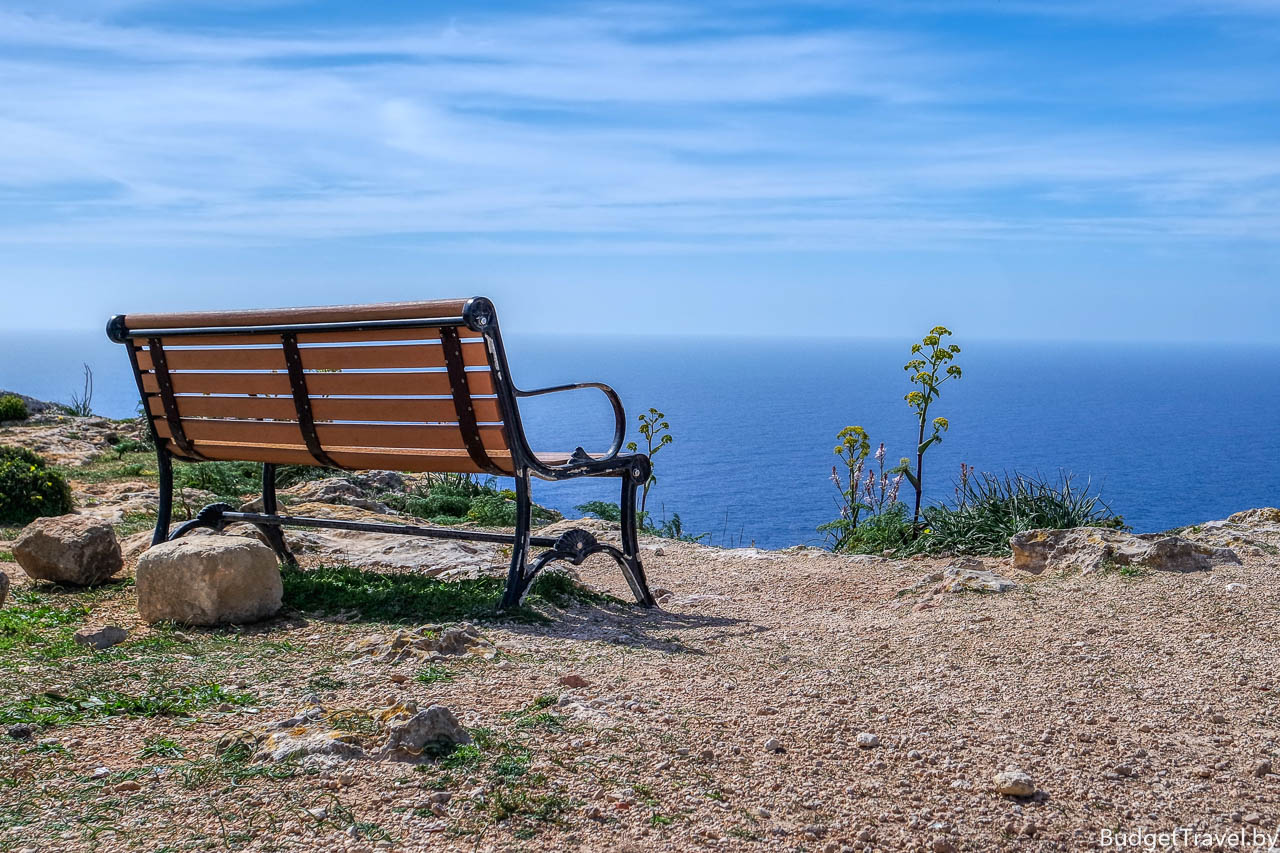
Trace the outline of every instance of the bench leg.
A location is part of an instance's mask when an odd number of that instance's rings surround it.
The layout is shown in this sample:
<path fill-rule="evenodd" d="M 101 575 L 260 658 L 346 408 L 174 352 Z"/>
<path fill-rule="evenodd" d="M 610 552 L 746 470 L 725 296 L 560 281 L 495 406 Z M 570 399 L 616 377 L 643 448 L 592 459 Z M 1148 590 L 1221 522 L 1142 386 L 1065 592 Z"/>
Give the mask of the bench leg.
<path fill-rule="evenodd" d="M 621 510 L 621 530 L 622 556 L 614 555 L 638 603 L 649 608 L 655 604 L 655 600 L 648 586 L 643 567 L 639 558 L 639 550 L 637 530 L 637 491 L 641 484 L 629 471 L 624 474 L 620 504 Z"/>
<path fill-rule="evenodd" d="M 167 540 L 171 523 L 173 490 L 173 471 L 171 457 L 162 447 L 157 447 L 159 491 L 159 500 L 157 510 L 157 519 L 152 540 L 152 546 L 157 545 Z"/>
<path fill-rule="evenodd" d="M 297 566 L 296 559 L 289 549 L 285 540 L 282 528 L 278 525 L 264 525 L 257 526 L 275 552 L 279 561 L 284 564 L 291 566 Z M 264 462 L 262 470 L 262 489 L 263 513 L 267 515 L 276 515 L 278 510 L 276 491 L 276 465 Z"/>
<path fill-rule="evenodd" d="M 622 549 L 598 542 L 592 534 L 582 529 L 573 529 L 561 535 L 552 548 L 543 552 L 530 562 L 528 558 L 531 509 L 527 475 L 523 478 L 517 477 L 517 528 L 506 589 L 500 608 L 504 610 L 518 606 L 542 569 L 552 561 L 563 560 L 576 566 L 595 553 L 608 553 L 619 565 L 637 602 L 650 608 L 655 602 L 640 561 L 636 520 L 636 493 L 640 483 L 628 471 L 623 478 L 621 502 L 622 515 L 621 530 Z"/>
<path fill-rule="evenodd" d="M 518 607 L 537 572 L 526 573 L 532 506 L 528 471 L 518 472 L 515 478 L 516 492 L 516 526 L 506 587 L 499 609 L 504 610 Z"/>

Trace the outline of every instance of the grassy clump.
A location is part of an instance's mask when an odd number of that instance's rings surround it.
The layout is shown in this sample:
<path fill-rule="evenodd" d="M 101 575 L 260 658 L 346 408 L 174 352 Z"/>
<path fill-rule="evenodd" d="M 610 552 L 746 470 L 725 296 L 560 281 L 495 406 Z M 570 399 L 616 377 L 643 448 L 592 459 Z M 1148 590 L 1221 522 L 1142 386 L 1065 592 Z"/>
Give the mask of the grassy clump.
<path fill-rule="evenodd" d="M 373 572 L 346 566 L 327 566 L 308 570 L 282 569 L 285 605 L 302 611 L 333 612 L 357 611 L 364 619 L 392 622 L 452 621 L 466 619 L 492 619 L 499 615 L 496 610 L 504 588 L 503 579 L 488 577 L 451 581 L 443 581 L 414 574 Z M 526 599 L 526 605 L 544 601 L 560 606 L 576 602 L 618 601 L 584 588 L 564 574 L 549 571 L 541 574 Z M 503 616 L 525 621 L 537 621 L 544 618 L 527 606 Z"/>
<path fill-rule="evenodd" d="M 419 765 L 418 770 L 433 776 L 428 786 L 437 790 L 458 788 L 477 778 L 487 778 L 485 799 L 469 814 L 458 815 L 455 831 L 459 833 L 481 832 L 484 824 L 503 823 L 519 839 L 529 839 L 548 826 L 559 824 L 563 816 L 574 804 L 563 796 L 546 790 L 547 776 L 532 771 L 533 751 L 518 742 L 500 739 L 493 730 L 486 728 L 470 729 L 473 742 L 459 747 L 429 764 Z"/>
<path fill-rule="evenodd" d="M 515 492 L 496 489 L 496 477 L 479 480 L 469 475 L 442 474 L 431 477 L 427 483 L 405 493 L 388 493 L 379 495 L 378 499 L 397 511 L 438 524 L 450 525 L 470 522 L 489 527 L 513 527 L 516 522 Z M 535 518 L 551 521 L 558 520 L 562 516 L 555 511 L 534 505 L 532 511 Z"/>
<path fill-rule="evenodd" d="M 262 464 L 250 462 L 211 461 L 194 463 L 177 462 L 174 466 L 174 480 L 177 487 L 205 490 L 227 500 L 237 500 L 248 495 L 255 495 L 261 492 Z M 293 465 L 283 465 L 276 468 L 276 483 L 278 488 L 287 488 L 302 482 L 332 476 L 338 473 L 329 469 L 311 466 Z"/>
<path fill-rule="evenodd" d="M 70 488 L 65 478 L 58 472 L 48 467 L 44 459 L 30 450 L 12 446 L 0 446 L 0 525 L 25 525 L 39 517 L 64 515 L 72 510 L 72 498 Z"/>
<path fill-rule="evenodd" d="M 82 605 L 59 607 L 33 601 L 31 595 L 15 596 L 14 605 L 0 610 L 0 657 L 13 661 L 20 656 L 48 661 L 85 653 L 85 648 L 74 643 L 72 637 L 75 630 L 89 614 L 89 607 Z"/>
<path fill-rule="evenodd" d="M 24 400 L 16 395 L 9 394 L 0 396 L 0 422 L 7 421 L 19 421 L 27 419 L 30 413 Z"/>
<path fill-rule="evenodd" d="M 229 691 L 218 684 L 207 683 L 187 686 L 152 685 L 146 692 L 136 694 L 113 690 L 104 690 L 67 696 L 52 691 L 20 700 L 0 709 L 0 725 L 27 724 L 45 726 L 82 722 L 89 719 L 114 716 L 147 717 L 189 716 L 197 711 L 222 704 L 247 705 L 253 701 L 253 695 Z"/>
<path fill-rule="evenodd" d="M 1014 473 L 1001 475 L 983 474 L 966 479 L 959 491 L 959 499 L 954 507 L 939 506 L 925 510 L 926 530 L 909 549 L 915 552 L 932 553 L 945 552 L 983 556 L 1002 556 L 1010 554 L 1009 539 L 1018 532 L 1035 529 L 1067 529 L 1086 526 L 1124 529 L 1123 517 L 1115 515 L 1087 483 L 1083 488 L 1077 487 L 1070 476 L 1061 474 L 1055 482 L 1040 477 Z"/>

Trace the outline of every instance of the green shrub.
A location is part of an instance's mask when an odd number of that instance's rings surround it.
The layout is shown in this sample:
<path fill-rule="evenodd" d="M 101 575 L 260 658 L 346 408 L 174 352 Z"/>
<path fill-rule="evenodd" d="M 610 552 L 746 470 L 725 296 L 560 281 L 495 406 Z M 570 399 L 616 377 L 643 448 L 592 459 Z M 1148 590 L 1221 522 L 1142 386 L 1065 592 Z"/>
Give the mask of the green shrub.
<path fill-rule="evenodd" d="M 833 552 L 852 554 L 879 554 L 885 551 L 899 551 L 912 540 L 913 527 L 905 504 L 896 501 L 887 505 L 878 513 L 868 517 L 855 527 L 833 522 L 818 528 L 828 533 L 831 538 L 829 546 Z"/>
<path fill-rule="evenodd" d="M 510 527 L 516 525 L 516 504 L 497 494 L 491 495 L 481 495 L 472 499 L 466 516 L 468 520 L 473 521 L 483 526 L 498 527 Z"/>
<path fill-rule="evenodd" d="M 602 520 L 616 523 L 621 521 L 621 510 L 619 504 L 596 500 L 576 506 L 575 509 L 587 516 L 593 516 Z"/>
<path fill-rule="evenodd" d="M 25 420 L 29 415 L 29 411 L 25 402 L 22 398 L 12 394 L 0 396 L 0 422 Z"/>
<path fill-rule="evenodd" d="M 957 503 L 954 507 L 938 506 L 924 510 L 926 529 L 911 550 L 932 553 L 944 552 L 985 556 L 1001 556 L 1010 554 L 1009 539 L 1016 533 L 1033 529 L 1066 529 L 1085 526 L 1125 529 L 1123 518 L 1114 514 L 1087 482 L 1083 488 L 1076 487 L 1070 475 L 1060 474 L 1056 481 L 1017 473 L 998 475 L 987 473 L 974 476 L 971 469 L 962 469 L 962 477 L 957 489 Z"/>
<path fill-rule="evenodd" d="M 175 484 L 180 488 L 199 489 L 212 492 L 220 497 L 237 499 L 248 494 L 255 494 L 261 491 L 261 467 L 258 463 L 221 461 L 175 464 L 174 475 Z"/>
<path fill-rule="evenodd" d="M 39 517 L 63 515 L 71 511 L 72 505 L 71 491 L 64 477 L 48 467 L 42 458 L 30 450 L 11 446 L 0 446 L 0 524 L 13 525 L 24 525 Z"/>

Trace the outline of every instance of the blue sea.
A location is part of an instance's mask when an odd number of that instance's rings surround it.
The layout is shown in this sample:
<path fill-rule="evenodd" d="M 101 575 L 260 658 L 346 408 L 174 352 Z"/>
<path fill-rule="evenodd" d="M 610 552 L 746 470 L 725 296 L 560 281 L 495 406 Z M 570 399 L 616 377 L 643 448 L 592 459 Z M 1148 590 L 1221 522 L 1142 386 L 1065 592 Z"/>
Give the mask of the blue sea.
<path fill-rule="evenodd" d="M 1216 518 L 1253 506 L 1280 504 L 1280 347 L 987 342 L 961 340 L 964 379 L 948 384 L 933 413 L 949 418 L 951 430 L 926 459 L 926 497 L 950 500 L 961 461 L 984 471 L 1069 472 L 1100 490 L 1107 503 L 1138 531 L 1153 531 Z M 711 534 L 712 544 L 775 547 L 823 542 L 815 527 L 836 514 L 835 488 L 829 479 L 837 431 L 858 423 L 886 445 L 891 462 L 911 452 L 912 417 L 904 402 L 908 341 L 628 337 L 545 337 L 509 335 L 507 343 L 515 380 L 526 389 L 573 381 L 604 381 L 619 390 L 631 418 L 652 406 L 665 412 L 675 440 L 654 458 L 658 480 L 649 497 L 649 510 L 659 519 L 679 512 L 687 531 Z M 4 334 L 0 339 L 0 387 L 44 399 L 67 400 L 79 387 L 82 361 L 94 369 L 96 412 L 117 418 L 134 415 L 138 403 L 124 351 L 96 331 Z M 582 391 L 527 401 L 524 416 L 535 449 L 605 448 L 612 434 L 611 410 L 598 392 Z M 568 512 L 588 499 L 617 500 L 615 480 L 534 484 L 535 501 Z"/>

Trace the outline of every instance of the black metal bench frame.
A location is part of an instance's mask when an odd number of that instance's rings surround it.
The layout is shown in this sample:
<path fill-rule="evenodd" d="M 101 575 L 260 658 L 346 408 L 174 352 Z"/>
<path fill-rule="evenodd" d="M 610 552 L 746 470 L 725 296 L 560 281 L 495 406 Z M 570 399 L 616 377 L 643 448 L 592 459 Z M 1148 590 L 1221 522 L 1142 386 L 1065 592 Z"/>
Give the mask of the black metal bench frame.
<path fill-rule="evenodd" d="M 486 456 L 473 418 L 465 416 L 471 405 L 460 358 L 447 358 L 453 396 L 459 413 L 459 424 L 476 465 L 497 476 L 515 476 L 516 526 L 514 534 L 485 531 L 280 515 L 278 511 L 275 463 L 262 464 L 262 512 L 243 512 L 224 502 L 205 506 L 195 517 L 170 531 L 173 500 L 173 454 L 148 413 L 147 419 L 158 460 L 159 501 L 152 545 L 174 540 L 199 527 L 220 531 L 232 523 L 248 523 L 258 528 L 283 563 L 297 565 L 282 533 L 284 526 L 338 529 L 509 544 L 513 550 L 501 610 L 518 606 L 541 570 L 556 559 L 579 565 L 592 554 L 606 553 L 618 563 L 638 603 L 648 608 L 655 604 L 640 560 L 636 523 L 636 491 L 650 478 L 651 466 L 646 454 L 621 454 L 627 419 L 617 392 L 602 383 L 576 383 L 531 390 L 518 389 L 512 381 L 493 303 L 483 296 L 466 300 L 460 316 L 414 319 L 175 328 L 127 328 L 127 315 L 116 315 L 107 323 L 107 335 L 114 343 L 129 344 L 142 339 L 160 353 L 159 339 L 185 336 L 279 334 L 284 344 L 299 424 L 318 466 L 337 468 L 316 442 L 303 373 L 296 359 L 298 333 L 403 328 L 440 328 L 447 355 L 450 341 L 457 346 L 456 326 L 465 326 L 483 337 L 514 472 L 503 471 Z M 548 465 L 529 448 L 520 416 L 518 399 L 588 388 L 602 391 L 613 408 L 615 427 L 612 443 L 604 455 L 593 458 L 579 446 L 565 464 Z M 530 535 L 532 508 L 530 478 L 554 481 L 588 477 L 617 477 L 621 479 L 621 548 L 599 541 L 588 531 L 575 528 L 555 538 Z M 184 440 L 175 396 L 161 355 L 155 366 L 161 397 L 175 443 L 187 458 L 202 458 Z M 134 345 L 127 348 L 144 410 L 149 394 L 144 386 Z M 529 560 L 531 548 L 546 549 Z"/>

